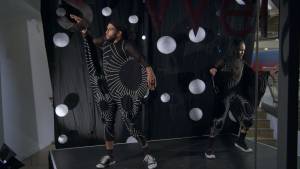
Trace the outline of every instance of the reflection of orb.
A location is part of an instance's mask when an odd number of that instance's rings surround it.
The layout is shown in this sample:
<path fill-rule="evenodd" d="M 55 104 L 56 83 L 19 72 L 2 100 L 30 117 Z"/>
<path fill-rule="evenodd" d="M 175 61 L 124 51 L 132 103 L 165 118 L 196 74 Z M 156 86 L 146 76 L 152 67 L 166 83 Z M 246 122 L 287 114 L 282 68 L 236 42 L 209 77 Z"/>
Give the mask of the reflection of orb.
<path fill-rule="evenodd" d="M 197 32 L 196 35 L 194 31 L 192 28 L 189 32 L 189 38 L 192 42 L 197 43 L 203 41 L 205 38 L 206 34 L 205 30 L 201 27 L 199 27 Z"/>
<path fill-rule="evenodd" d="M 231 111 L 229 111 L 229 119 L 234 122 L 238 122 L 237 121 L 233 115 Z"/>
<path fill-rule="evenodd" d="M 53 41 L 56 46 L 59 47 L 64 47 L 68 45 L 69 43 L 69 36 L 65 33 L 56 33 L 53 37 Z"/>
<path fill-rule="evenodd" d="M 142 39 L 145 40 L 146 39 L 146 35 L 142 35 Z"/>
<path fill-rule="evenodd" d="M 64 144 L 68 141 L 68 137 L 65 135 L 63 134 L 58 137 L 58 141 L 60 144 Z"/>
<path fill-rule="evenodd" d="M 240 5 L 245 5 L 245 2 L 242 0 L 234 0 Z"/>
<path fill-rule="evenodd" d="M 169 54 L 173 52 L 174 52 L 174 51 L 176 48 L 176 42 L 172 37 L 168 36 L 162 36 L 162 38 L 161 36 L 157 42 L 157 47 L 160 52 L 164 54 Z"/>
<path fill-rule="evenodd" d="M 160 97 L 162 102 L 165 103 L 169 102 L 170 100 L 170 95 L 167 93 L 165 93 L 160 96 L 162 97 Z"/>
<path fill-rule="evenodd" d="M 126 143 L 137 143 L 138 142 L 136 138 L 132 136 L 131 136 L 127 138 Z"/>
<path fill-rule="evenodd" d="M 201 109 L 199 108 L 194 108 L 190 110 L 189 115 L 190 119 L 192 119 L 194 121 L 200 121 L 198 120 L 202 119 L 203 115 L 203 113 Z"/>
<path fill-rule="evenodd" d="M 216 16 L 220 16 L 221 12 L 222 11 L 218 10 L 216 12 Z"/>
<path fill-rule="evenodd" d="M 189 89 L 192 94 L 200 94 L 204 92 L 206 87 L 205 83 L 201 80 L 200 79 L 196 79 L 192 81 L 191 81 L 189 85 Z"/>
<path fill-rule="evenodd" d="M 130 15 L 128 19 L 131 24 L 135 24 L 138 23 L 139 19 L 138 16 L 134 15 L 131 15 L 131 17 Z"/>
<path fill-rule="evenodd" d="M 68 107 L 64 104 L 59 104 L 61 105 L 56 106 L 55 111 L 57 116 L 61 117 L 65 117 L 68 113 Z"/>
<path fill-rule="evenodd" d="M 102 9 L 102 15 L 108 17 L 106 16 L 110 16 L 112 12 L 112 9 L 110 7 L 106 7 Z"/>
<path fill-rule="evenodd" d="M 56 11 L 56 15 L 62 17 L 66 15 L 66 10 L 65 9 L 60 7 L 61 8 L 57 8 Z"/>

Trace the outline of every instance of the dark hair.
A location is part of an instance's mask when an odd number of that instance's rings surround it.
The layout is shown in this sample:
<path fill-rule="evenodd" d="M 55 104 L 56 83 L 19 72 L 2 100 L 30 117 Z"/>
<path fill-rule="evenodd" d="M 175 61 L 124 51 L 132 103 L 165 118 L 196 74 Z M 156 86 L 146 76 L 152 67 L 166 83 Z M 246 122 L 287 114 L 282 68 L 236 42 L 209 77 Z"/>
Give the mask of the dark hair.
<path fill-rule="evenodd" d="M 126 26 L 125 26 L 114 20 L 110 20 L 109 23 L 113 25 L 117 30 L 122 32 L 122 38 L 124 39 L 128 39 L 128 34 Z"/>
<path fill-rule="evenodd" d="M 230 55 L 235 58 L 236 57 L 240 56 L 239 55 L 239 51 L 240 47 L 241 44 L 245 44 L 245 41 L 241 39 L 234 39 L 232 42 L 231 48 L 231 52 Z"/>
<path fill-rule="evenodd" d="M 244 43 L 245 44 L 244 40 L 238 39 L 234 39 L 233 42 L 233 47 L 238 48 L 239 48 L 240 44 Z"/>

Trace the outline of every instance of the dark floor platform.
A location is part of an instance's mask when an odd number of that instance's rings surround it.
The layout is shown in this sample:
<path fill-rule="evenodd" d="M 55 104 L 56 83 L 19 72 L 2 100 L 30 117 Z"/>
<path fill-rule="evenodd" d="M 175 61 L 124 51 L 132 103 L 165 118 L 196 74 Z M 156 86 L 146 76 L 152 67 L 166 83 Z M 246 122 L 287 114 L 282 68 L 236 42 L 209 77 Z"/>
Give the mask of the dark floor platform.
<path fill-rule="evenodd" d="M 205 159 L 204 152 L 206 148 L 207 138 L 202 137 L 186 138 L 153 141 L 149 142 L 151 150 L 158 161 L 158 169 L 254 169 L 255 161 L 255 153 L 243 153 L 233 146 L 233 138 L 230 136 L 221 136 L 216 141 L 216 153 L 217 159 L 211 160 Z M 103 154 L 104 154 L 105 150 L 103 146 L 92 146 L 90 147 L 85 147 L 73 148 L 54 150 L 50 152 L 50 162 L 52 169 L 96 169 L 95 165 Z M 135 144 L 119 144 L 115 146 L 114 155 L 118 163 L 109 168 L 113 169 L 141 169 L 146 168 L 143 163 L 143 154 L 139 145 L 134 143 Z M 257 146 L 257 169 L 276 169 L 277 152 L 274 148 L 258 143 Z M 253 142 L 249 142 L 250 147 L 254 148 Z"/>

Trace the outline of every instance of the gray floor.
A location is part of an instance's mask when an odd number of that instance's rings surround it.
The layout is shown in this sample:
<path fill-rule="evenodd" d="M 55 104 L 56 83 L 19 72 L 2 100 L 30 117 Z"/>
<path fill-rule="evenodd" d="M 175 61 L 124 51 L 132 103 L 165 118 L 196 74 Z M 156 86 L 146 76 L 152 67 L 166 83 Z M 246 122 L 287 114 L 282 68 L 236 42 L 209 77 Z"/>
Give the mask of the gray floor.
<path fill-rule="evenodd" d="M 53 145 L 49 145 L 49 146 L 42 150 L 36 153 L 23 161 L 22 162 L 26 165 L 20 169 L 49 169 L 48 158 L 49 151 L 55 149 L 55 146 Z"/>
<path fill-rule="evenodd" d="M 213 160 L 208 160 L 203 156 L 207 146 L 207 138 L 196 137 L 154 141 L 149 142 L 152 154 L 156 157 L 159 165 L 159 169 L 171 169 L 169 168 L 178 169 L 253 169 L 255 162 L 255 153 L 247 153 L 239 151 L 233 144 L 235 139 L 231 136 L 219 136 L 216 140 L 215 147 L 217 159 Z M 95 166 L 101 155 L 105 154 L 105 150 L 103 146 L 91 146 L 89 147 L 84 147 L 67 149 L 63 149 L 51 151 L 52 155 L 52 160 L 55 165 L 56 169 L 95 169 Z M 141 169 L 145 168 L 142 161 L 143 159 L 143 154 L 138 144 L 118 144 L 115 149 L 114 154 L 117 164 L 109 168 L 112 169 Z M 269 146 L 261 144 L 257 144 L 257 169 L 276 169 L 277 153 L 275 149 Z M 254 147 L 253 142 L 249 141 L 249 146 Z"/>

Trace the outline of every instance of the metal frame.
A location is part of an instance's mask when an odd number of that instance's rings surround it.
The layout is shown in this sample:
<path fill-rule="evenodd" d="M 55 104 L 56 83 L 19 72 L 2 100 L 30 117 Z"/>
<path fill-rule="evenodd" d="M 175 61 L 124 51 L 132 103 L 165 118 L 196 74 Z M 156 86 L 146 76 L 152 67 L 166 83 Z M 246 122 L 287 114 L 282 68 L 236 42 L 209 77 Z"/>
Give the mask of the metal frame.
<path fill-rule="evenodd" d="M 278 132 L 278 152 L 277 169 L 297 169 L 297 144 L 298 122 L 298 92 L 299 80 L 298 82 L 299 74 L 299 27 L 297 23 L 297 6 L 299 5 L 299 1 L 295 0 L 279 0 L 280 8 L 280 39 L 279 43 L 280 47 L 280 61 L 278 89 Z"/>

